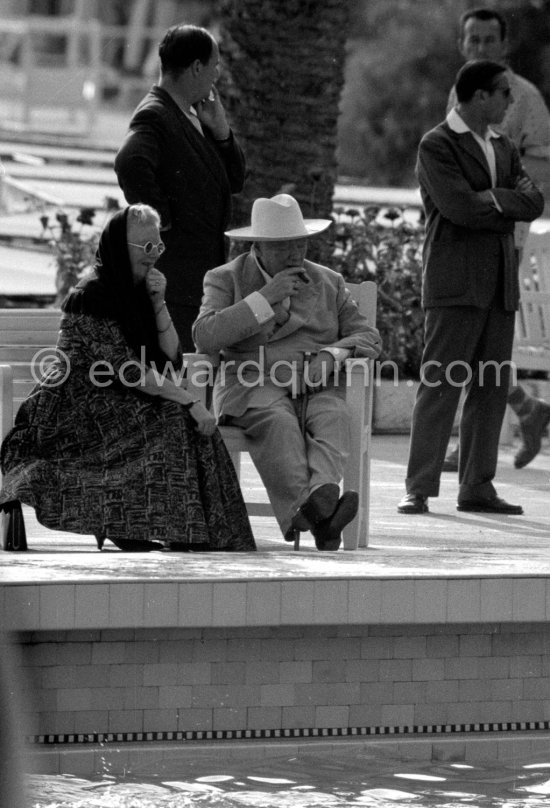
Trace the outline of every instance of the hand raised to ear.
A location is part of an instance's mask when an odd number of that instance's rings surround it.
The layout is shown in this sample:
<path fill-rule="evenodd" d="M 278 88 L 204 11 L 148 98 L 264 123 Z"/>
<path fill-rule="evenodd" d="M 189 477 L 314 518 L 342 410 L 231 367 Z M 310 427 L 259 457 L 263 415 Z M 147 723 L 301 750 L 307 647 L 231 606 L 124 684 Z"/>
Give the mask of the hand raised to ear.
<path fill-rule="evenodd" d="M 208 98 L 203 99 L 196 104 L 195 107 L 199 121 L 209 129 L 216 140 L 226 140 L 230 135 L 230 129 L 223 106 L 220 99 L 217 89 L 213 86 Z"/>

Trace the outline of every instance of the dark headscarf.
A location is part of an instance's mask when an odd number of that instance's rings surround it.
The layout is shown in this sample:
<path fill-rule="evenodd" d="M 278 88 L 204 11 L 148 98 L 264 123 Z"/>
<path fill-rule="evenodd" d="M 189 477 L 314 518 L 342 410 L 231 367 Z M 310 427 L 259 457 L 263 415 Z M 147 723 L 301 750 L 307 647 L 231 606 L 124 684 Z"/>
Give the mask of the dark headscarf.
<path fill-rule="evenodd" d="M 127 221 L 129 207 L 114 214 L 104 228 L 99 241 L 93 272 L 81 280 L 64 301 L 62 308 L 65 313 L 87 314 L 100 319 L 112 319 L 118 323 L 127 342 L 136 355 L 141 359 L 141 347 L 145 348 L 146 363 L 150 364 L 154 361 L 157 367 L 163 368 L 168 359 L 158 346 L 156 319 L 144 282 L 134 284 L 127 242 Z"/>

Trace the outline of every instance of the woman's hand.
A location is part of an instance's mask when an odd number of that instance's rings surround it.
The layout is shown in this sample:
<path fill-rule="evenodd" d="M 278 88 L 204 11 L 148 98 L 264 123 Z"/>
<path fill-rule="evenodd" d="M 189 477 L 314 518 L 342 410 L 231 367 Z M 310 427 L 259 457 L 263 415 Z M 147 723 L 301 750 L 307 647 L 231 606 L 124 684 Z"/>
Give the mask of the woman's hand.
<path fill-rule="evenodd" d="M 147 274 L 145 280 L 145 284 L 148 295 L 149 294 L 155 314 L 163 305 L 167 282 L 164 274 L 154 267 L 152 267 Z"/>
<path fill-rule="evenodd" d="M 199 402 L 195 402 L 189 411 L 196 424 L 196 428 L 199 433 L 206 436 L 212 436 L 216 429 L 216 420 L 212 413 L 208 410 Z"/>

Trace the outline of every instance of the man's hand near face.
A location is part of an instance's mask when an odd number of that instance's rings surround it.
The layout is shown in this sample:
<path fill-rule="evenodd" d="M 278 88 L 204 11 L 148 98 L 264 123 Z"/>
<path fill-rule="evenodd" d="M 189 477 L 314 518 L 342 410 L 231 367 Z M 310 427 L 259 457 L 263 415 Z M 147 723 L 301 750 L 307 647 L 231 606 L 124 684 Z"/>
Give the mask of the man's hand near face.
<path fill-rule="evenodd" d="M 305 282 L 299 275 L 305 271 L 301 265 L 283 270 L 279 272 L 263 287 L 259 291 L 268 302 L 271 305 L 279 303 L 286 298 L 294 296 L 303 286 Z"/>
<path fill-rule="evenodd" d="M 227 120 L 225 111 L 218 92 L 216 88 L 212 87 L 209 97 L 202 100 L 195 105 L 197 116 L 200 122 L 209 129 L 216 140 L 227 140 L 230 136 L 230 128 Z"/>

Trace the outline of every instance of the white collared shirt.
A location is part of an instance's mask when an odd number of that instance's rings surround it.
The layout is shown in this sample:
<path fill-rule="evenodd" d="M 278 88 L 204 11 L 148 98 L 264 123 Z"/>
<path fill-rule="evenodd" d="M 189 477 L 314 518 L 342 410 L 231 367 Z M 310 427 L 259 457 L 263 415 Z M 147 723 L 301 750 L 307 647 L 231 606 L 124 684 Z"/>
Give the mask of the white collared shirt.
<path fill-rule="evenodd" d="M 501 123 L 493 126 L 495 130 L 510 137 L 522 155 L 550 159 L 550 115 L 540 91 L 530 82 L 507 67 L 506 74 L 509 81 L 512 96 L 512 100 Z M 457 100 L 454 86 L 450 91 L 447 107 L 448 111 L 456 105 Z"/>
<path fill-rule="evenodd" d="M 550 156 L 550 115 L 540 91 L 534 85 L 508 68 L 506 72 L 510 86 L 512 98 L 502 122 L 496 127 L 498 131 L 510 137 L 522 155 L 548 160 Z M 527 240 L 530 226 L 528 222 L 518 221 L 515 226 L 515 244 L 518 249 L 523 249 Z M 456 92 L 454 86 L 450 93 L 447 107 L 448 111 L 457 104 Z"/>
<path fill-rule="evenodd" d="M 204 136 L 204 132 L 196 111 L 194 107 L 190 107 L 188 111 L 182 110 L 188 119 L 197 130 L 200 134 Z"/>
<path fill-rule="evenodd" d="M 493 145 L 491 141 L 494 138 L 500 138 L 500 134 L 496 132 L 490 127 L 488 127 L 484 138 L 471 129 L 466 123 L 454 107 L 448 114 L 446 120 L 447 124 L 454 132 L 459 133 L 470 132 L 482 150 L 486 158 L 490 173 L 492 187 L 496 187 L 497 176 L 496 173 L 496 159 Z"/>
<path fill-rule="evenodd" d="M 454 107 L 448 114 L 446 119 L 447 123 L 452 130 L 457 133 L 463 133 L 470 132 L 482 150 L 488 166 L 491 179 L 491 187 L 496 187 L 497 176 L 496 175 L 496 160 L 493 143 L 491 142 L 493 138 L 500 138 L 500 134 L 496 132 L 490 127 L 488 127 L 484 138 L 479 135 L 470 128 L 463 119 Z M 490 192 L 494 204 L 498 211 L 502 214 L 502 209 L 495 196 Z"/>

